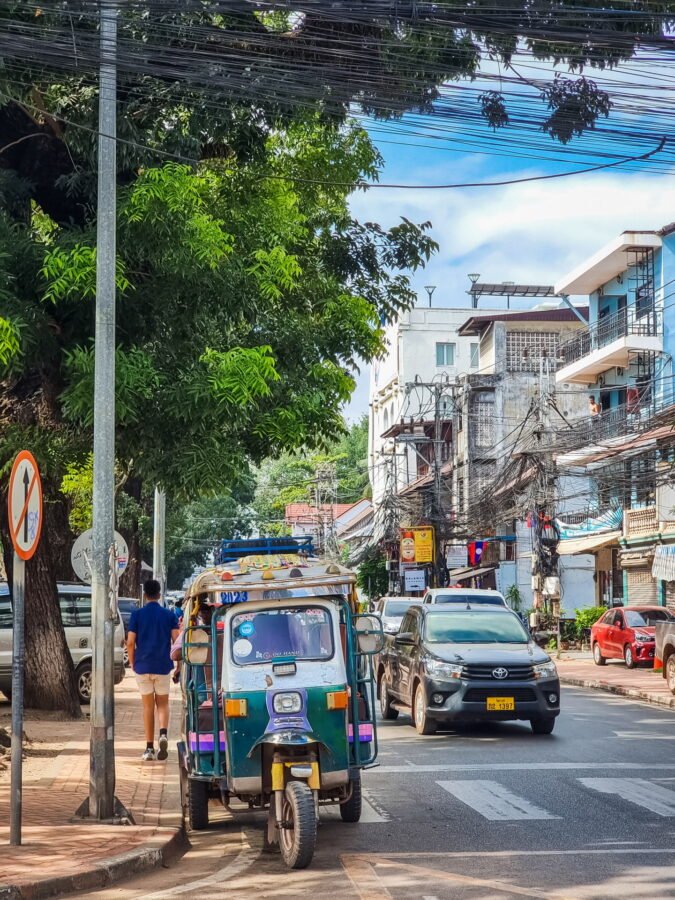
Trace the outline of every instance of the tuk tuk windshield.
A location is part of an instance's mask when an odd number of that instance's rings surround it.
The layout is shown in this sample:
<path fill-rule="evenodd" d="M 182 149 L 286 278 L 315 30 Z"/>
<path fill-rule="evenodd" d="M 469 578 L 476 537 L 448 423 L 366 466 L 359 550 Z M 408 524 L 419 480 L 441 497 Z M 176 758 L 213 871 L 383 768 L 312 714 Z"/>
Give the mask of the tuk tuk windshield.
<path fill-rule="evenodd" d="M 326 660 L 332 658 L 334 651 L 333 631 L 331 617 L 327 608 L 303 606 L 267 609 L 254 612 L 242 612 L 234 616 L 231 621 L 232 659 L 236 664 L 242 666 L 265 663 L 277 658 L 289 657 L 298 660 Z"/>

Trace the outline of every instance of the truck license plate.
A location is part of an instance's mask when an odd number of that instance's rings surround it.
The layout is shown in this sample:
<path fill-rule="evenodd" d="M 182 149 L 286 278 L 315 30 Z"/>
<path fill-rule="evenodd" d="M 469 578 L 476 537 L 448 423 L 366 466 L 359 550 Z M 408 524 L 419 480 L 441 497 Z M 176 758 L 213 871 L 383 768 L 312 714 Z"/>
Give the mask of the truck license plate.
<path fill-rule="evenodd" d="M 515 708 L 515 701 L 513 697 L 487 697 L 487 711 L 513 711 Z"/>

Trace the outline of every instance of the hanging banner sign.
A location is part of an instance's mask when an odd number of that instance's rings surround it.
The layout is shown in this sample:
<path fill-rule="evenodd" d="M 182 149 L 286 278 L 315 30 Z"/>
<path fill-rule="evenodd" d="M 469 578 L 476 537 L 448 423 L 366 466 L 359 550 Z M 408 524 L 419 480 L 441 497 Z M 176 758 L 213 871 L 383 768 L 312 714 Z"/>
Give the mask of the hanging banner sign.
<path fill-rule="evenodd" d="M 434 528 L 429 526 L 415 527 L 401 529 L 400 536 L 400 562 L 403 566 L 433 563 L 434 559 Z"/>

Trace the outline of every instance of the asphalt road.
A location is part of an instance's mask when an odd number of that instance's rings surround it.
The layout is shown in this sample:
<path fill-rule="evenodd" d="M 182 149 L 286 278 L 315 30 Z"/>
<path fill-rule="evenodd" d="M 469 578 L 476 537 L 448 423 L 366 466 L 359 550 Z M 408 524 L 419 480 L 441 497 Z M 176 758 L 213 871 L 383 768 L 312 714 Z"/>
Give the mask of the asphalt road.
<path fill-rule="evenodd" d="M 533 736 L 527 724 L 501 724 L 418 737 L 406 716 L 380 725 L 380 766 L 364 774 L 366 806 L 359 825 L 344 825 L 335 811 L 325 811 L 313 867 L 303 872 L 287 872 L 277 856 L 261 855 L 263 816 L 246 813 L 235 822 L 213 807 L 213 829 L 193 837 L 193 849 L 171 868 L 89 896 L 105 900 L 135 898 L 266 898 L 331 897 L 335 900 L 450 900 L 529 897 L 548 898 L 675 898 L 675 713 L 607 695 L 569 688 L 563 694 L 563 711 L 552 736 Z"/>

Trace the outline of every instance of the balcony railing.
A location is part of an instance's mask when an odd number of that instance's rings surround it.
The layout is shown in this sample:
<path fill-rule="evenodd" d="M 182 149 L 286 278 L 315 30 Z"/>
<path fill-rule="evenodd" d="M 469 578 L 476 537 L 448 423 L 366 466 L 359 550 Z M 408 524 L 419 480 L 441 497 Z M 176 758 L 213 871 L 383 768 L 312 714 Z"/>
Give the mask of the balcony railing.
<path fill-rule="evenodd" d="M 642 299 L 637 306 L 633 305 L 603 318 L 560 346 L 559 353 L 561 365 L 565 366 L 574 363 L 596 350 L 606 346 L 621 338 L 632 336 L 653 337 L 662 334 L 662 327 L 659 314 L 652 299 L 648 304 Z"/>
<path fill-rule="evenodd" d="M 655 506 L 626 510 L 624 512 L 624 538 L 632 538 L 654 534 L 658 532 L 658 526 L 657 511 Z"/>

